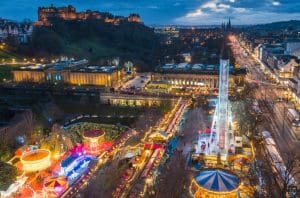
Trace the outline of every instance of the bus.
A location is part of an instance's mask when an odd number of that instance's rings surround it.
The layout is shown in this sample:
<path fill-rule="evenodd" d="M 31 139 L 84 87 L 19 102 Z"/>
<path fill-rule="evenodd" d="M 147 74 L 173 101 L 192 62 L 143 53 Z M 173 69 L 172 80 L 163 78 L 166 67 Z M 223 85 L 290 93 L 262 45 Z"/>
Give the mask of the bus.
<path fill-rule="evenodd" d="M 289 108 L 288 110 L 287 108 L 287 117 L 292 123 L 296 121 L 299 121 L 300 119 L 300 117 L 297 111 L 297 110 Z"/>
<path fill-rule="evenodd" d="M 276 173 L 277 181 L 279 185 L 283 185 L 284 184 L 283 182 L 287 181 L 289 187 L 293 186 L 297 183 L 296 182 L 292 174 L 289 173 L 279 152 L 276 144 L 269 131 L 264 131 L 262 132 L 261 132 L 264 143 L 265 151 L 266 153 L 272 169 L 272 171 Z"/>

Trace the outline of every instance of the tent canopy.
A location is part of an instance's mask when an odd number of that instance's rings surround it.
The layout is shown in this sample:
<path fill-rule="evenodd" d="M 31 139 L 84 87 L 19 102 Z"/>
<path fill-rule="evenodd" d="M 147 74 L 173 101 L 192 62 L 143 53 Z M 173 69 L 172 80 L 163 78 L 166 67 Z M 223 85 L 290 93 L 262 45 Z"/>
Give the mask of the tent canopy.
<path fill-rule="evenodd" d="M 213 170 L 205 170 L 201 172 L 197 175 L 195 179 L 199 186 L 211 191 L 222 192 L 226 192 L 234 190 L 239 187 L 239 180 L 237 176 L 226 171 L 219 169 L 215 169 Z"/>

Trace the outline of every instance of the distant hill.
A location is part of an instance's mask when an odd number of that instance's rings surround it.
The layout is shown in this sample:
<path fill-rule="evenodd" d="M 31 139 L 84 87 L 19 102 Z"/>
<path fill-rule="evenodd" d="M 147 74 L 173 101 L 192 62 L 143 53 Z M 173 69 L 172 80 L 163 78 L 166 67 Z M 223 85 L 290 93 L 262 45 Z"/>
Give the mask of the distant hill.
<path fill-rule="evenodd" d="M 52 57 L 64 55 L 79 58 L 86 58 L 90 60 L 91 64 L 103 64 L 103 60 L 112 57 L 120 57 L 121 61 L 131 61 L 143 70 L 151 70 L 156 64 L 159 54 L 160 44 L 158 36 L 155 34 L 153 29 L 146 26 L 141 23 L 130 23 L 126 21 L 116 25 L 99 20 L 88 20 L 84 21 L 76 20 L 69 20 L 53 19 L 51 22 L 52 26 L 37 26 L 34 30 L 31 41 L 26 45 L 22 45 L 18 46 L 17 52 L 24 55 L 36 57 Z"/>
<path fill-rule="evenodd" d="M 292 20 L 288 21 L 284 21 L 276 22 L 265 24 L 261 24 L 252 26 L 252 27 L 257 29 L 274 30 L 283 30 L 287 29 L 292 30 L 300 30 L 300 20 Z"/>

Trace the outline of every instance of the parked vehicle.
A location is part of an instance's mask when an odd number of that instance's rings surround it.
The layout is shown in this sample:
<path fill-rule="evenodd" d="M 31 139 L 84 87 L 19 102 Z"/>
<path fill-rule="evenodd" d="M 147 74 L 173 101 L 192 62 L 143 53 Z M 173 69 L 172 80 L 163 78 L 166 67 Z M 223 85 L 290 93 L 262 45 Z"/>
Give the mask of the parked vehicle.
<path fill-rule="evenodd" d="M 287 118 L 293 123 L 296 121 L 300 120 L 300 117 L 298 112 L 297 111 L 297 110 L 289 108 L 288 110 L 287 108 Z"/>

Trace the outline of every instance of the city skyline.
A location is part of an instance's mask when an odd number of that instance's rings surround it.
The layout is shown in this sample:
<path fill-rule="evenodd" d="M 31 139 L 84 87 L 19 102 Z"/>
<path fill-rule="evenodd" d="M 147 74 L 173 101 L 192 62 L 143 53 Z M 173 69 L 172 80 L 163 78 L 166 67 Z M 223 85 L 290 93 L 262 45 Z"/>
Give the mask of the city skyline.
<path fill-rule="evenodd" d="M 0 0 L 0 198 L 34 198 L 39 197 L 52 198 L 56 197 L 69 198 L 81 197 L 142 198 L 154 197 L 191 198 L 300 198 L 300 0 L 290 0 L 132 0 Z"/>
<path fill-rule="evenodd" d="M 74 1 L 69 0 L 62 2 L 58 0 L 43 1 L 41 0 L 34 1 L 29 4 L 28 1 L 22 0 L 12 0 L 8 2 L 4 1 L 0 2 L 0 9 L 1 17 L 4 18 L 20 21 L 26 19 L 37 20 L 37 8 L 40 6 L 48 6 L 52 4 L 56 6 L 65 6 L 70 4 L 76 7 L 80 11 L 88 9 L 93 10 L 98 10 L 102 12 L 110 12 L 116 15 L 127 15 L 131 13 L 139 13 L 143 22 L 148 25 L 217 25 L 231 17 L 231 19 L 235 25 L 267 23 L 271 22 L 287 20 L 295 20 L 300 18 L 300 2 L 293 0 L 264 0 L 259 2 L 255 2 L 251 0 L 216 0 L 200 1 L 194 0 L 184 1 L 180 0 L 154 1 L 130 1 L 126 0 L 121 2 L 115 0 L 111 1 L 106 0 L 97 2 L 91 0 L 83 1 L 78 0 Z"/>

